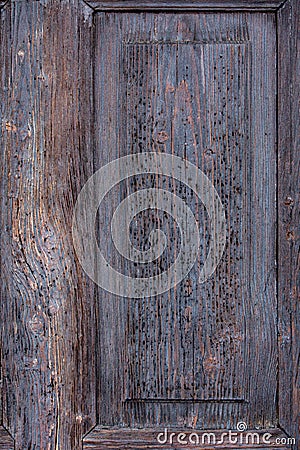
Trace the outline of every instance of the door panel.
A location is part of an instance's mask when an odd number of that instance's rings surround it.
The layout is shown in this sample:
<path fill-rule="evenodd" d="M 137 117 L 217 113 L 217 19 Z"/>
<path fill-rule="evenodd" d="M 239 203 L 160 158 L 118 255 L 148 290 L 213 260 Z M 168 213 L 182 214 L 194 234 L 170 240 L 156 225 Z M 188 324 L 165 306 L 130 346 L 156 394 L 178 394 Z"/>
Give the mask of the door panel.
<path fill-rule="evenodd" d="M 156 271 L 166 270 L 180 247 L 180 237 L 171 217 L 148 210 L 136 217 L 131 236 L 133 244 L 140 248 L 146 245 L 149 233 L 157 225 L 167 236 L 168 247 L 159 260 L 151 264 L 130 264 L 116 256 L 112 241 L 107 237 L 113 212 L 121 201 L 138 189 L 153 188 L 168 189 L 187 202 L 200 226 L 200 247 L 199 258 L 187 278 L 163 295 L 139 299 L 116 298 L 103 290 L 99 290 L 99 348 L 104 350 L 100 356 L 99 414 L 102 425 L 152 426 L 165 424 L 211 428 L 222 428 L 234 418 L 246 420 L 249 425 L 272 426 L 276 423 L 276 342 L 275 241 L 276 199 L 276 62 L 275 53 L 276 39 L 275 18 L 273 14 L 166 14 L 162 13 L 130 14 L 99 13 L 96 17 L 95 92 L 96 134 L 97 144 L 95 151 L 96 169 L 121 156 L 142 152 L 164 152 L 182 157 L 197 165 L 211 180 L 223 203 L 227 222 L 227 244 L 222 260 L 211 278 L 200 284 L 198 280 L 211 240 L 209 218 L 202 203 L 186 185 L 170 178 L 144 174 L 130 178 L 114 188 L 99 211 L 99 242 L 108 260 L 131 276 L 147 277 Z M 265 312 L 261 318 L 261 304 Z"/>
<path fill-rule="evenodd" d="M 0 2 L 1 14 L 2 133 L 1 204 L 1 266 L 3 281 L 1 291 L 1 390 L 0 449 L 48 449 L 237 448 L 299 448 L 288 437 L 298 437 L 299 401 L 299 333 L 297 293 L 299 247 L 297 243 L 298 210 L 297 97 L 296 31 L 300 5 L 294 0 L 154 1 L 11 0 Z M 191 267 L 181 280 L 180 273 L 171 274 L 168 288 L 158 295 L 153 284 L 138 296 L 115 295 L 116 280 L 110 274 L 104 288 L 91 281 L 85 271 L 74 233 L 74 211 L 88 180 L 108 163 L 119 162 L 102 182 L 110 188 L 100 203 L 92 226 L 99 249 L 90 247 L 88 234 L 82 240 L 83 248 L 91 250 L 94 274 L 100 265 L 97 256 L 100 251 L 109 266 L 129 279 L 147 280 L 166 272 L 182 253 Z M 207 260 L 221 249 L 220 203 L 226 218 L 226 246 L 210 275 L 204 277 Z M 256 433 L 260 443 L 241 441 L 234 446 L 225 430 L 241 431 L 243 426 Z M 169 209 L 160 203 L 162 189 L 178 200 Z M 137 164 L 145 153 L 156 170 Z M 129 247 L 134 257 L 125 257 L 117 250 Z M 191 234 L 192 219 L 197 224 L 198 240 Z M 162 248 L 162 253 L 148 262 L 143 259 Z M 189 443 L 180 443 L 180 433 L 185 431 Z M 154 198 L 139 197 L 136 193 L 148 191 Z M 125 156 L 130 156 L 131 165 L 121 166 Z M 83 223 L 91 218 L 90 210 L 85 210 Z M 172 160 L 172 169 L 166 173 L 165 162 Z M 198 442 L 194 432 L 208 434 Z M 95 182 L 91 198 L 99 192 Z M 115 211 L 122 211 L 114 223 Z"/>

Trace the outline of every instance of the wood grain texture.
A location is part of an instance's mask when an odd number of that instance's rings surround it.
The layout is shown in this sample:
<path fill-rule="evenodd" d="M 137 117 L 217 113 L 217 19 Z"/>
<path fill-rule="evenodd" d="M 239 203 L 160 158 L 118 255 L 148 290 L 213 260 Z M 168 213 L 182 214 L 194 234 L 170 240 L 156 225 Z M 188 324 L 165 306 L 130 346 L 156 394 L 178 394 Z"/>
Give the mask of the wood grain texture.
<path fill-rule="evenodd" d="M 14 446 L 14 442 L 11 436 L 7 430 L 0 424 L 0 450 L 13 450 Z M 0 422 L 3 423 L 3 394 L 2 390 L 3 382 L 3 377 L 2 364 L 3 354 L 2 341 L 0 344 Z M 5 41 L 5 27 L 2 26 L 2 22 L 0 19 L 0 43 L 1 47 Z M 7 1 L 0 1 L 0 13 L 1 15 L 1 10 L 5 5 Z M 1 94 L 3 87 L 2 83 L 3 79 L 3 74 L 1 74 Z M 1 98 L 2 103 L 4 99 L 1 95 Z M 2 298 L 0 292 L 0 303 Z M 3 59 L 0 58 L 1 62 L 3 62 Z M 1 319 L 4 317 L 0 314 Z M 1 113 L 2 113 L 2 106 L 1 107 Z M 3 116 L 2 114 L 1 115 L 1 120 Z M 4 49 L 2 46 L 2 52 Z M 0 256 L 0 262 L 1 260 L 1 254 Z"/>
<path fill-rule="evenodd" d="M 1 425 L 0 427 L 0 450 L 14 450 L 14 442 L 11 436 L 6 429 L 4 429 Z"/>
<path fill-rule="evenodd" d="M 167 188 L 184 197 L 199 219 L 202 234 L 199 260 L 187 279 L 169 292 L 160 296 L 138 300 L 118 299 L 99 288 L 99 382 L 98 389 L 99 423 L 103 425 L 151 426 L 165 424 L 211 428 L 220 428 L 243 417 L 251 427 L 277 426 L 276 389 L 277 385 L 275 232 L 276 212 L 276 38 L 275 18 L 273 14 L 170 14 L 98 13 L 96 17 L 95 90 L 95 163 L 97 168 L 120 156 L 145 151 L 165 152 L 185 157 L 204 171 L 213 182 L 225 207 L 228 224 L 228 243 L 223 259 L 214 276 L 203 285 L 198 284 L 198 274 L 207 250 L 209 239 L 209 227 L 203 206 L 190 191 L 174 181 L 151 176 L 137 176 L 112 191 L 99 209 L 99 246 L 116 269 L 135 276 L 147 276 L 165 268 L 179 249 L 176 226 L 166 215 L 147 212 L 135 218 L 131 232 L 132 242 L 139 248 L 146 244 L 149 231 L 159 225 L 168 238 L 168 252 L 155 265 L 134 266 L 117 255 L 110 237 L 111 216 L 119 202 L 136 190 L 149 187 Z"/>
<path fill-rule="evenodd" d="M 96 424 L 123 426 L 122 430 L 97 426 L 84 439 L 84 449 L 161 448 L 153 441 L 162 425 L 210 429 L 233 428 L 242 419 L 251 427 L 268 428 L 274 437 L 284 436 L 278 426 L 298 440 L 294 450 L 299 448 L 299 230 L 299 117 L 298 102 L 299 87 L 298 0 L 288 0 L 274 17 L 280 1 L 236 1 L 158 2 L 53 0 L 1 2 L 0 52 L 2 137 L 1 144 L 1 389 L 2 393 L 0 439 L 0 449 L 81 450 L 82 436 Z M 75 256 L 71 236 L 72 211 L 80 189 L 95 170 L 117 157 L 149 150 L 180 155 L 197 164 L 212 179 L 225 207 L 228 224 L 228 240 L 225 254 L 214 276 L 203 286 L 196 281 L 210 240 L 206 211 L 190 190 L 175 181 L 153 176 L 139 176 L 122 183 L 104 201 L 98 213 L 98 244 L 119 271 L 140 276 L 162 271 L 176 255 L 180 242 L 178 229 L 168 214 L 150 211 L 142 213 L 132 223 L 130 236 L 136 248 L 147 249 L 149 232 L 157 227 L 165 232 L 169 243 L 167 252 L 155 265 L 133 265 L 117 255 L 110 237 L 110 220 L 115 207 L 129 194 L 144 187 L 165 187 L 184 198 L 197 216 L 201 232 L 199 259 L 188 277 L 168 294 L 139 300 L 121 299 L 98 288 L 85 276 Z M 278 132 L 276 128 L 276 63 L 278 67 Z M 124 11 L 120 13 L 92 13 L 92 8 Z M 151 12 L 163 8 L 169 14 Z M 197 8 L 211 13 L 193 13 Z M 278 28 L 276 57 L 276 19 Z M 150 12 L 137 15 L 135 10 Z"/>
<path fill-rule="evenodd" d="M 232 310 L 228 312 L 221 303 L 217 312 L 216 304 L 217 300 L 210 280 L 202 287 L 197 286 L 197 269 L 191 271 L 184 283 L 169 294 L 159 299 L 144 299 L 128 311 L 127 340 L 127 355 L 126 408 L 130 423 L 141 422 L 145 424 L 163 417 L 165 422 L 175 424 L 187 417 L 190 422 L 194 416 L 205 417 L 210 415 L 204 411 L 232 408 L 232 415 L 239 416 L 244 405 L 239 400 L 245 401 L 241 369 L 237 374 L 233 358 L 243 358 L 239 338 L 243 326 L 238 317 L 242 314 Z M 214 130 L 219 143 L 212 146 L 205 128 L 205 123 L 214 128 L 212 120 L 214 106 L 221 111 L 224 92 L 221 91 L 220 59 L 224 65 L 230 60 L 228 70 L 233 79 L 237 79 L 239 74 L 248 72 L 242 68 L 247 50 L 244 45 L 211 44 L 215 41 L 212 35 L 210 45 L 203 48 L 201 44 L 204 39 L 206 17 L 202 17 L 195 38 L 196 44 L 175 44 L 170 34 L 165 43 L 153 44 L 128 44 L 125 51 L 127 86 L 127 144 L 134 152 L 150 148 L 170 152 L 196 162 L 209 177 L 215 180 L 214 185 L 221 190 L 219 180 L 225 176 L 221 172 L 230 164 L 225 155 L 223 162 L 217 157 L 213 164 L 207 153 L 211 146 L 213 155 L 219 155 L 221 129 Z M 174 181 L 160 182 L 159 187 L 171 190 L 186 200 L 200 223 L 206 224 L 201 231 L 200 266 L 208 251 L 209 241 L 208 219 L 202 205 L 189 190 Z M 229 85 L 226 94 L 231 111 L 240 125 L 243 120 L 238 111 L 247 111 L 244 79 L 241 91 L 233 93 L 234 84 Z M 235 146 L 232 150 L 232 161 L 238 173 L 243 171 L 242 158 L 237 148 L 246 146 L 246 137 L 242 133 L 235 141 Z M 234 351 L 217 324 L 208 323 L 206 315 L 217 315 L 216 322 L 223 315 L 222 324 L 229 334 L 234 333 L 237 339 Z M 170 249 L 179 249 L 176 225 L 171 223 L 168 227 L 160 225 L 168 237 Z M 227 298 L 241 296 L 240 285 L 221 291 L 217 296 Z M 245 29 L 232 26 L 232 42 L 235 30 L 237 42 L 241 42 L 248 37 Z M 228 188 L 223 187 L 222 201 L 228 196 L 234 182 L 228 172 Z M 242 204 L 241 196 L 236 194 L 231 208 L 236 211 Z M 242 252 L 240 244 L 242 238 L 237 236 L 235 249 L 237 261 Z M 144 229 L 148 219 L 144 215 L 137 225 L 137 229 Z M 165 268 L 173 255 L 167 255 L 158 263 Z M 242 102 L 231 107 L 230 99 L 238 95 Z M 231 264 L 232 279 L 238 277 L 238 267 Z M 222 36 L 222 26 L 215 31 L 216 42 Z M 207 76 L 198 81 L 202 63 Z M 139 180 L 132 184 L 132 189 L 145 185 Z M 193 29 L 193 23 L 186 19 L 184 25 Z M 221 407 L 219 401 L 226 398 L 228 404 Z M 161 143 L 161 133 L 170 137 Z M 233 378 L 235 387 L 225 383 Z M 196 400 L 192 405 L 183 401 L 192 399 Z M 166 21 L 161 29 L 170 29 Z M 207 159 L 200 163 L 201 155 Z M 138 403 L 135 398 L 146 401 Z M 235 216 L 234 220 L 239 222 L 240 218 Z M 215 383 L 218 378 L 219 383 L 218 389 Z M 136 110 L 139 120 L 135 121 Z M 203 349 L 207 344 L 207 354 Z M 221 366 L 223 371 L 222 376 L 219 371 Z M 168 220 L 162 217 L 161 223 Z M 171 24 L 176 27 L 176 20 Z M 233 140 L 228 145 L 233 147 Z M 213 340 L 218 341 L 215 347 Z"/>
<path fill-rule="evenodd" d="M 300 331 L 299 262 L 300 246 L 299 211 L 300 207 L 299 190 L 300 168 L 299 159 L 299 94 L 300 60 L 299 56 L 300 46 L 299 31 L 300 5 L 298 1 L 291 0 L 278 13 L 278 166 L 278 207 L 278 285 L 279 307 L 279 334 L 278 338 L 279 348 L 279 420 L 281 425 L 289 434 L 297 439 L 296 450 L 300 446 L 300 367 L 299 363 L 300 353 Z"/>
<path fill-rule="evenodd" d="M 290 445 L 276 445 L 276 439 L 286 438 L 286 436 L 280 429 L 262 430 L 249 430 L 249 432 L 256 433 L 259 437 L 259 443 L 250 441 L 246 443 L 246 438 L 242 436 L 244 442 L 241 446 L 241 434 L 238 435 L 239 443 L 233 444 L 229 437 L 224 435 L 224 430 L 214 430 L 216 443 L 223 441 L 222 446 L 214 444 L 213 437 L 209 442 L 207 436 L 203 438 L 199 431 L 199 443 L 196 444 L 195 436 L 191 436 L 191 440 L 195 443 L 191 445 L 179 443 L 183 440 L 189 442 L 189 436 L 196 430 L 184 430 L 185 436 L 181 436 L 178 442 L 178 436 L 183 430 L 171 428 L 167 432 L 168 440 L 166 443 L 159 443 L 157 439 L 158 433 L 162 432 L 161 441 L 165 441 L 165 430 L 149 429 L 113 429 L 97 427 L 84 439 L 84 450 L 90 449 L 97 450 L 114 449 L 112 450 L 131 449 L 137 450 L 140 449 L 164 449 L 168 450 L 177 449 L 195 449 L 208 449 L 212 450 L 221 448 L 235 450 L 239 448 L 269 450 L 270 448 L 279 449 L 290 449 Z M 267 448 L 263 440 L 264 433 L 269 433 L 273 436 L 269 440 Z M 213 430 L 208 430 L 204 432 L 209 434 Z M 172 438 L 171 433 L 176 433 Z"/>
<path fill-rule="evenodd" d="M 75 200 L 82 184 L 93 171 L 91 124 L 92 107 L 90 102 L 91 64 L 88 53 L 91 46 L 91 10 L 84 4 L 74 1 L 64 2 L 10 1 L 1 12 L 1 75 L 2 89 L 1 214 L 1 254 L 2 272 L 1 313 L 4 320 L 2 324 L 3 419 L 5 426 L 14 437 L 16 450 L 33 449 L 81 449 L 81 436 L 95 424 L 95 357 L 94 288 L 76 262 L 71 236 L 71 219 Z"/>
<path fill-rule="evenodd" d="M 98 11 L 109 10 L 113 11 L 132 10 L 142 10 L 146 11 L 155 10 L 191 11 L 200 10 L 218 10 L 222 11 L 245 10 L 251 10 L 256 11 L 261 10 L 268 11 L 276 11 L 285 0 L 249 0 L 251 1 L 243 0 L 196 0 L 192 1 L 170 0 L 165 1 L 157 0 L 142 0 L 138 1 L 132 0 L 85 0 L 85 2 Z"/>

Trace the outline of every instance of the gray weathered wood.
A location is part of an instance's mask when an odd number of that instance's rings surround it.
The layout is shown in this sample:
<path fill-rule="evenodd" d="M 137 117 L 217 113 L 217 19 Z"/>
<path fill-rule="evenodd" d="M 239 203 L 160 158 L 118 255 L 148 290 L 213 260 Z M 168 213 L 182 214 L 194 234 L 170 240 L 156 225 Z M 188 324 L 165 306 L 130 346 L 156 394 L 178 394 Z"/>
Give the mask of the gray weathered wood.
<path fill-rule="evenodd" d="M 281 429 L 299 441 L 299 236 L 299 159 L 298 142 L 299 48 L 297 32 L 300 6 L 298 0 L 278 1 L 149 1 L 14 0 L 0 1 L 1 15 L 0 35 L 1 105 L 2 132 L 1 149 L 1 388 L 2 394 L 0 438 L 0 449 L 81 449 L 84 434 L 84 449 L 161 448 L 152 440 L 165 427 L 215 429 L 234 428 L 241 419 L 251 428 L 264 427 L 275 437 L 285 437 Z M 210 242 L 207 211 L 190 190 L 175 181 L 152 176 L 139 176 L 122 183 L 107 196 L 99 210 L 98 243 L 111 263 L 123 273 L 141 276 L 164 269 L 175 256 L 180 244 L 179 233 L 169 215 L 154 211 L 141 213 L 132 223 L 131 238 L 136 248 L 147 248 L 148 234 L 157 226 L 168 236 L 168 251 L 155 264 L 133 265 L 118 255 L 110 238 L 110 220 L 116 206 L 130 193 L 145 187 L 163 187 L 183 197 L 197 216 L 202 238 L 198 262 L 184 281 L 164 295 L 136 300 L 119 298 L 95 286 L 84 273 L 74 253 L 71 232 L 72 213 L 79 190 L 96 169 L 119 156 L 149 150 L 180 155 L 197 164 L 212 181 L 224 204 L 228 225 L 227 247 L 216 273 L 202 286 L 197 279 Z"/>
<path fill-rule="evenodd" d="M 299 56 L 300 44 L 299 34 L 300 4 L 297 0 L 291 0 L 279 11 L 278 18 L 278 176 L 278 274 L 279 330 L 278 338 L 279 350 L 279 423 L 290 435 L 296 438 L 299 446 L 300 438 L 300 367 L 299 363 L 300 351 L 300 313 L 299 290 L 299 245 L 300 241 L 299 234 L 299 180 L 300 174 L 299 159 L 299 98 L 300 60 Z"/>
<path fill-rule="evenodd" d="M 0 450 L 14 450 L 14 442 L 11 436 L 8 432 L 9 431 L 5 430 L 1 425 L 0 428 Z"/>
<path fill-rule="evenodd" d="M 161 1 L 161 0 L 98 0 L 85 0 L 85 2 L 98 11 L 109 10 L 113 11 L 140 10 L 149 11 L 153 10 L 160 11 L 168 10 L 179 11 L 194 11 L 217 10 L 221 11 L 246 10 L 251 10 L 256 11 L 260 10 L 267 11 L 276 11 L 284 2 L 284 0 L 225 0 L 196 0 L 192 1 L 172 0 Z"/>
<path fill-rule="evenodd" d="M 71 218 L 76 197 L 87 177 L 93 172 L 90 93 L 92 64 L 89 55 L 92 28 L 91 9 L 77 1 L 64 2 L 53 0 L 47 2 L 29 1 L 10 1 L 1 12 L 1 78 L 3 85 L 1 108 L 2 124 L 1 163 L 1 239 L 2 287 L 1 301 L 2 323 L 3 422 L 14 437 L 16 450 L 39 449 L 81 449 L 81 436 L 95 424 L 95 355 L 94 288 L 75 259 L 71 234 Z"/>
<path fill-rule="evenodd" d="M 152 426 L 162 424 L 196 426 L 200 428 L 221 427 L 242 417 L 246 419 L 249 426 L 275 426 L 277 419 L 276 392 L 277 374 L 275 266 L 276 178 L 276 26 L 274 14 L 169 14 L 99 13 L 96 18 L 95 87 L 95 160 L 97 168 L 120 156 L 150 150 L 183 156 L 198 165 L 213 182 L 224 204 L 228 223 L 228 242 L 222 262 L 211 279 L 201 286 L 198 282 L 199 271 L 208 248 L 209 227 L 203 206 L 189 191 L 173 181 L 147 176 L 135 177 L 114 190 L 99 210 L 100 246 L 116 267 L 126 273 L 144 276 L 167 266 L 180 244 L 174 224 L 161 214 L 156 220 L 152 213 L 145 213 L 136 218 L 132 238 L 137 247 L 142 245 L 157 219 L 168 238 L 168 253 L 155 265 L 134 267 L 119 258 L 109 237 L 111 217 L 119 202 L 135 190 L 147 187 L 167 188 L 184 197 L 203 225 L 199 260 L 187 279 L 169 292 L 160 296 L 138 300 L 119 299 L 99 289 L 99 349 L 110 348 L 99 355 L 99 423 L 103 425 Z"/>

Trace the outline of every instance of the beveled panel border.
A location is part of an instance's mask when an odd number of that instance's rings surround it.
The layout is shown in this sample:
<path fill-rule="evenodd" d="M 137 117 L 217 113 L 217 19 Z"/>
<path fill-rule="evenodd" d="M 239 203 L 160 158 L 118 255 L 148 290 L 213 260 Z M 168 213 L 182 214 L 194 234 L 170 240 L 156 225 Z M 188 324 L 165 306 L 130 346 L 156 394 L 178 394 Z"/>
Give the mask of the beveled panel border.
<path fill-rule="evenodd" d="M 255 11 L 275 11 L 285 3 L 285 0 L 235 0 L 199 0 L 182 2 L 181 0 L 169 0 L 165 1 L 155 0 L 100 0 L 85 0 L 86 3 L 96 11 L 131 11 L 129 10 L 138 11 L 166 11 L 170 10 L 175 11 L 195 11 L 199 10 L 220 11 L 232 11 L 236 10 Z"/>

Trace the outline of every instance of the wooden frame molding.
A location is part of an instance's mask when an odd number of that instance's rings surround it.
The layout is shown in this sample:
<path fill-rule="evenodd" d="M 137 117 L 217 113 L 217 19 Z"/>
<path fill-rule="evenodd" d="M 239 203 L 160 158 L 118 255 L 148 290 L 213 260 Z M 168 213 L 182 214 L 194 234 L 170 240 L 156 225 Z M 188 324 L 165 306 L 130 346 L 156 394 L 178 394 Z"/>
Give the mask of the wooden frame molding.
<path fill-rule="evenodd" d="M 285 3 L 285 0 L 254 0 L 250 1 L 244 0 L 199 0 L 183 2 L 179 0 L 169 0 L 165 1 L 155 0 L 141 0 L 137 1 L 133 0 L 104 0 L 100 1 L 90 0 L 84 1 L 96 11 L 156 11 L 166 11 L 170 10 L 175 11 L 233 11 L 239 10 L 252 11 L 275 11 Z"/>
<path fill-rule="evenodd" d="M 227 449 L 231 449 L 241 446 L 238 444 L 233 445 L 228 436 L 225 436 L 226 430 L 182 430 L 171 428 L 167 430 L 168 442 L 164 443 L 165 439 L 165 431 L 162 426 L 161 429 L 148 429 L 110 428 L 97 426 L 84 440 L 84 450 L 100 450 L 105 449 L 118 450 L 131 448 L 136 450 L 141 449 L 152 449 L 154 450 L 170 448 L 174 449 L 183 447 L 179 439 L 189 440 L 189 435 L 196 433 L 199 437 L 200 444 L 183 444 L 185 449 L 195 449 L 195 445 L 199 449 L 207 449 L 209 444 L 210 449 L 220 448 L 218 443 L 222 442 L 222 448 Z M 271 429 L 269 430 L 250 430 L 246 433 L 252 433 L 258 436 L 259 444 L 253 444 L 250 438 L 249 444 L 244 444 L 241 448 L 248 449 L 258 448 L 265 449 L 271 447 L 277 449 L 289 449 L 290 446 L 276 444 L 278 439 L 288 438 L 280 429 Z M 268 443 L 264 443 L 264 435 L 267 434 L 273 436 L 268 439 Z M 158 442 L 157 437 L 162 432 L 161 443 Z M 186 436 L 180 436 L 180 433 L 186 433 Z M 241 434 L 239 434 L 237 439 L 241 440 Z M 190 440 L 196 439 L 194 435 Z M 212 436 L 208 436 L 211 432 Z M 171 436 L 172 432 L 175 435 Z M 215 445 L 213 439 L 215 439 Z"/>
<path fill-rule="evenodd" d="M 288 434 L 299 442 L 300 436 L 300 417 L 299 413 L 300 397 L 299 370 L 300 335 L 299 268 L 299 211 L 300 207 L 298 186 L 299 182 L 299 102 L 299 32 L 300 0 L 288 0 L 278 12 L 277 16 L 278 32 L 278 172 L 278 338 L 279 360 L 279 390 L 278 394 L 279 406 L 279 424 Z"/>
<path fill-rule="evenodd" d="M 297 236 L 296 232 L 299 214 L 299 199 L 296 192 L 299 158 L 296 148 L 298 111 L 297 106 L 297 57 L 296 26 L 299 15 L 300 5 L 298 0 L 272 1 L 246 1 L 240 0 L 208 1 L 187 1 L 184 6 L 178 1 L 119 0 L 111 1 L 107 0 L 97 1 L 90 0 L 84 1 L 97 12 L 115 11 L 117 12 L 162 11 L 235 11 L 239 10 L 264 12 L 275 12 L 278 26 L 278 300 L 279 328 L 278 347 L 279 355 L 278 428 L 266 430 L 253 430 L 258 433 L 269 432 L 274 438 L 271 444 L 258 446 L 249 445 L 242 448 L 297 448 L 297 444 L 293 446 L 276 444 L 276 438 L 286 436 L 299 440 L 299 431 L 297 411 L 300 399 L 298 376 L 299 369 L 297 363 L 299 356 L 300 328 L 298 321 L 299 313 L 299 301 L 297 304 L 297 259 L 299 255 L 299 247 L 296 242 Z M 117 450 L 128 448 L 140 449 L 153 448 L 166 448 L 165 444 L 159 446 L 156 439 L 158 429 L 144 429 L 105 427 L 98 425 L 83 438 L 83 450 L 91 449 L 98 450 L 109 448 Z M 215 430 L 216 435 L 220 437 L 222 430 Z M 224 448 L 234 448 L 228 442 Z M 196 446 L 200 448 L 208 448 L 204 445 Z M 181 446 L 172 445 L 173 449 Z"/>

